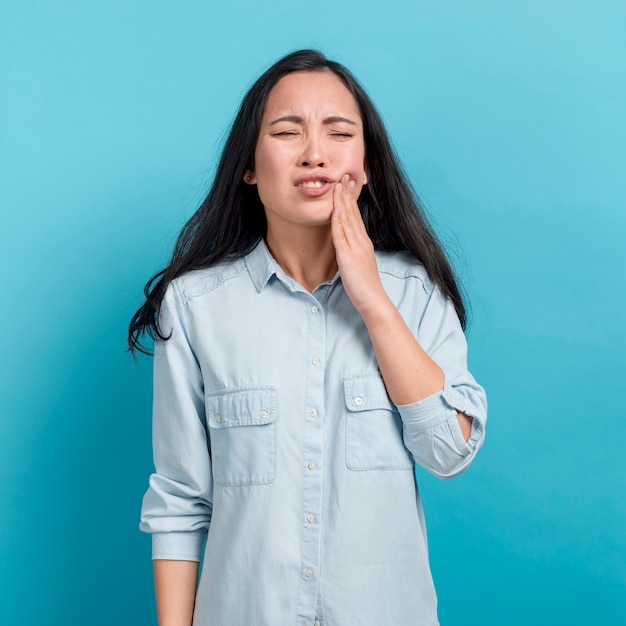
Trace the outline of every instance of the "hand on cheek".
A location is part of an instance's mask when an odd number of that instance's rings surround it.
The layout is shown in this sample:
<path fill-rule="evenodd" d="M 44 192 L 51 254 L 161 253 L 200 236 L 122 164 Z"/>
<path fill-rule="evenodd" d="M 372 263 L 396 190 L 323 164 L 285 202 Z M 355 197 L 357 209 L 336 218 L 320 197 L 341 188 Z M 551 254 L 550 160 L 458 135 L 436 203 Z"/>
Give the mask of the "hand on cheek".
<path fill-rule="evenodd" d="M 339 270 L 344 288 L 356 309 L 363 314 L 385 294 L 380 281 L 373 245 L 368 235 L 357 203 L 356 182 L 346 173 L 333 191 L 332 235 Z"/>

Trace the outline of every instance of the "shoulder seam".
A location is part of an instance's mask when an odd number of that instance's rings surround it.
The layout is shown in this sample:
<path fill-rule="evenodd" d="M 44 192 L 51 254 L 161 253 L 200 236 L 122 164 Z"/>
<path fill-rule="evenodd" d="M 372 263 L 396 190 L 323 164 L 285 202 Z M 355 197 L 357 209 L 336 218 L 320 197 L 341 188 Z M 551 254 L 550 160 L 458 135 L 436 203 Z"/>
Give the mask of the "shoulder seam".
<path fill-rule="evenodd" d="M 239 269 L 227 273 L 223 272 L 206 278 L 201 280 L 199 285 L 190 292 L 184 288 L 183 282 L 185 277 L 190 275 L 188 274 L 184 275 L 172 281 L 176 283 L 175 289 L 179 292 L 182 305 L 187 306 L 190 301 L 194 299 L 205 295 L 215 290 L 225 283 L 240 276 L 248 271 L 246 265 L 242 263 Z"/>

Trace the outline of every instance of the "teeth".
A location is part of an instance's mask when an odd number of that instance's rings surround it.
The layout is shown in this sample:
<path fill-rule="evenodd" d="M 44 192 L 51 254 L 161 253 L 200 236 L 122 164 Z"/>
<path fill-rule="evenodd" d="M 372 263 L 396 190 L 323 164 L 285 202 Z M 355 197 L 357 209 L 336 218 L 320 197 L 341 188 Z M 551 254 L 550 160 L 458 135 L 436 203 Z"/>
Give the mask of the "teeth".
<path fill-rule="evenodd" d="M 300 184 L 299 183 L 299 187 L 316 188 L 321 188 L 325 184 L 324 181 L 318 180 L 316 181 L 307 181 Z"/>

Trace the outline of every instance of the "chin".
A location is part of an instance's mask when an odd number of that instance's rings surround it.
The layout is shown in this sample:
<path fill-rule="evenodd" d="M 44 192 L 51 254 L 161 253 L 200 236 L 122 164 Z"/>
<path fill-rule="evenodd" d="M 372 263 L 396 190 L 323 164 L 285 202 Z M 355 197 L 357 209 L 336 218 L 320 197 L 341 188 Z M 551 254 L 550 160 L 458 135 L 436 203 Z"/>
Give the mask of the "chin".
<path fill-rule="evenodd" d="M 332 217 L 332 210 L 329 210 L 312 217 L 311 219 L 304 223 L 312 226 L 319 226 L 330 225 Z"/>

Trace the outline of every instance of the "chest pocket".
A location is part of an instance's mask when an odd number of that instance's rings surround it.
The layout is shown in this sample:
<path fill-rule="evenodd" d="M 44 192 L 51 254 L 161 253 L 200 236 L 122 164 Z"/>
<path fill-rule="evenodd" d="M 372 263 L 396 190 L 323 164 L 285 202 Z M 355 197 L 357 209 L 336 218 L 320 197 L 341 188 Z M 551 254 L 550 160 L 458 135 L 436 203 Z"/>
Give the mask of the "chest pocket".
<path fill-rule="evenodd" d="M 271 483 L 275 479 L 276 445 L 275 421 L 277 416 L 276 401 L 276 390 L 271 387 L 237 387 L 206 394 L 207 418 L 209 429 L 214 482 L 221 485 L 251 485 Z"/>
<path fill-rule="evenodd" d="M 381 376 L 377 373 L 368 373 L 344 378 L 344 392 L 347 411 L 346 428 L 346 462 L 349 469 L 356 470 L 396 470 L 413 468 L 413 458 L 404 445 L 402 434 L 402 421 L 396 408 L 389 398 Z"/>

